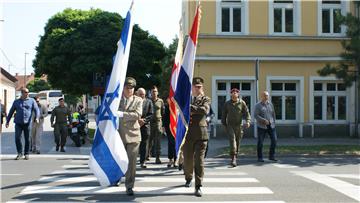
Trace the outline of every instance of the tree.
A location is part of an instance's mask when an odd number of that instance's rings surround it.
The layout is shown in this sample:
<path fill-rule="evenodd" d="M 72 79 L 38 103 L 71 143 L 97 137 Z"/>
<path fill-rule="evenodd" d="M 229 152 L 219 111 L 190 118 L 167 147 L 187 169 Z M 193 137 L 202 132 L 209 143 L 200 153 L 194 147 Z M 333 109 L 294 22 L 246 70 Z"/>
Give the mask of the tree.
<path fill-rule="evenodd" d="M 356 86 L 355 89 L 355 136 L 359 136 L 358 130 L 360 113 L 359 99 L 360 91 L 360 55 L 360 19 L 347 13 L 347 16 L 339 16 L 339 20 L 342 24 L 346 25 L 347 29 L 346 34 L 349 39 L 342 41 L 342 46 L 345 51 L 341 54 L 342 60 L 339 64 L 334 66 L 327 64 L 325 67 L 318 71 L 319 75 L 324 76 L 328 75 L 333 74 L 338 78 L 343 80 L 346 86 L 350 87 L 354 81 Z M 360 2 L 353 1 L 354 4 L 360 4 Z"/>
<path fill-rule="evenodd" d="M 346 34 L 349 39 L 342 41 L 342 47 L 344 48 L 345 52 L 342 53 L 341 56 L 343 60 L 338 64 L 334 66 L 334 65 L 327 64 L 325 67 L 318 71 L 319 75 L 324 76 L 334 74 L 338 78 L 343 80 L 346 86 L 351 86 L 356 79 L 359 75 L 360 59 L 360 20 L 354 16 L 350 14 L 346 16 L 340 16 L 339 19 L 341 23 L 347 26 Z M 360 2 L 353 2 L 356 3 L 360 3 Z"/>
<path fill-rule="evenodd" d="M 51 89 L 51 85 L 46 81 L 40 78 L 35 78 L 35 79 L 27 84 L 27 88 L 28 88 L 30 92 L 38 92 L 43 90 L 47 90 Z"/>
<path fill-rule="evenodd" d="M 44 28 L 45 32 L 36 48 L 37 53 L 33 63 L 36 75 L 47 74 L 49 83 L 55 88 L 63 90 L 67 94 L 77 95 L 89 93 L 92 93 L 93 78 L 95 73 L 101 73 L 104 75 L 110 75 L 116 50 L 124 20 L 121 16 L 116 13 L 105 12 L 99 9 L 92 9 L 88 11 L 65 9 L 64 11 L 57 14 L 50 18 Z M 151 82 L 159 82 L 159 77 L 161 70 L 159 63 L 165 55 L 165 49 L 162 43 L 159 42 L 156 37 L 152 36 L 147 32 L 135 25 L 134 27 L 127 75 L 135 77 L 140 85 L 149 85 L 144 73 L 147 73 L 155 76 Z"/>

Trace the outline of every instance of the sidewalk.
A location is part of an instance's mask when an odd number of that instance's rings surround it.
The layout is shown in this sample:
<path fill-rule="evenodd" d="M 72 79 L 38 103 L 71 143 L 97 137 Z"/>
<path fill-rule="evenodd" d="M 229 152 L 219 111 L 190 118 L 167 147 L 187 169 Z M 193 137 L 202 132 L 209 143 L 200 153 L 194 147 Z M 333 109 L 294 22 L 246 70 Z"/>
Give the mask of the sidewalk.
<path fill-rule="evenodd" d="M 360 138 L 353 138 L 349 137 L 347 138 L 278 138 L 277 146 L 305 146 L 326 145 L 358 145 L 360 149 Z M 219 151 L 225 147 L 229 147 L 229 142 L 226 136 L 219 136 L 215 137 L 211 137 L 209 141 L 209 147 L 208 156 L 211 157 L 218 155 Z M 241 145 L 257 145 L 257 139 L 252 137 L 247 137 L 242 139 Z M 162 155 L 167 155 L 167 137 L 163 136 L 161 143 L 161 147 Z M 89 128 L 96 128 L 95 118 L 95 114 L 89 114 Z M 269 145 L 271 140 L 267 137 L 264 142 L 264 145 Z"/>

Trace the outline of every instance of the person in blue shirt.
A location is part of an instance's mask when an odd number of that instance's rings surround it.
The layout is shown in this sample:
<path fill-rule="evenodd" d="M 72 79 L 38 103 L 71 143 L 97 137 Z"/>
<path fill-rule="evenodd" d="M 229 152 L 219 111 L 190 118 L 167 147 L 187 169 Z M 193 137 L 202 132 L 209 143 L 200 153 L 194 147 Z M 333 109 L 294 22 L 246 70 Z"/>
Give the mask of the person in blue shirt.
<path fill-rule="evenodd" d="M 29 91 L 26 87 L 21 90 L 21 97 L 13 102 L 12 106 L 7 116 L 5 128 L 9 128 L 9 123 L 15 111 L 16 111 L 14 120 L 15 126 L 15 141 L 18 154 L 15 160 L 21 159 L 23 155 L 23 151 L 21 137 L 22 132 L 24 132 L 25 148 L 24 150 L 25 160 L 29 160 L 30 144 L 30 134 L 32 123 L 32 114 L 35 113 L 35 122 L 39 122 L 40 115 L 38 106 L 33 98 L 28 97 Z"/>

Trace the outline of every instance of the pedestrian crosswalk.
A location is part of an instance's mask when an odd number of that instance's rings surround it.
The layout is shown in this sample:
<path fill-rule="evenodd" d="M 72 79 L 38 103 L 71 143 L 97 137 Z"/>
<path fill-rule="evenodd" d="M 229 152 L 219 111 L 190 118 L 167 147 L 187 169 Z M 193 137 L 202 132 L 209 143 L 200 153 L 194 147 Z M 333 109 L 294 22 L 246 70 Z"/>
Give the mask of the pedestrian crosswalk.
<path fill-rule="evenodd" d="M 321 174 L 311 171 L 293 171 L 292 173 L 297 174 L 295 175 L 301 176 L 310 180 L 317 182 L 335 190 L 357 201 L 358 202 L 360 202 L 360 186 L 355 184 L 352 184 L 348 182 L 338 179 L 339 178 L 347 178 L 359 180 L 359 174 Z M 359 184 L 359 182 L 356 183 Z"/>
<path fill-rule="evenodd" d="M 124 202 L 128 201 L 123 180 L 119 187 L 101 187 L 96 178 L 91 172 L 87 164 L 88 160 L 83 159 L 79 160 L 74 160 L 70 163 L 61 167 L 61 170 L 56 170 L 39 178 L 35 183 L 24 188 L 19 195 L 26 196 L 56 195 L 67 196 L 86 197 L 90 195 L 106 195 L 107 199 L 113 197 L 116 202 Z M 252 203 L 284 203 L 284 201 L 276 200 L 274 196 L 274 192 L 269 188 L 261 184 L 259 180 L 238 168 L 229 168 L 226 164 L 224 160 L 210 159 L 205 165 L 205 175 L 202 189 L 203 195 L 202 201 L 217 202 L 235 202 L 231 200 L 241 199 L 242 196 L 250 197 Z M 137 171 L 136 180 L 134 189 L 135 195 L 139 201 L 146 200 L 150 197 L 150 202 L 175 202 L 187 200 L 188 201 L 198 200 L 194 195 L 194 188 L 188 188 L 184 187 L 185 179 L 182 171 L 172 168 L 167 168 L 165 164 L 155 165 L 157 164 L 148 164 L 148 168 L 144 169 L 138 168 Z M 175 201 L 174 196 L 181 197 Z M 118 197 L 124 197 L 123 201 Z M 244 203 L 247 201 L 236 201 Z M 104 201 L 100 199 L 96 201 Z"/>

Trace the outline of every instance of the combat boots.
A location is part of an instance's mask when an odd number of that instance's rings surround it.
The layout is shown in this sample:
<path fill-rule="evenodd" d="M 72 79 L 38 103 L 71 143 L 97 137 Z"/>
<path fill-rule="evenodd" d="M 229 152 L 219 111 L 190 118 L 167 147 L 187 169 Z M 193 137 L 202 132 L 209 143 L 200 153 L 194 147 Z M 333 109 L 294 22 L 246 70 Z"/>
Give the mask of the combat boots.
<path fill-rule="evenodd" d="M 230 164 L 232 167 L 236 167 L 237 166 L 236 159 L 236 155 L 231 155 L 231 160 Z"/>
<path fill-rule="evenodd" d="M 161 164 L 161 160 L 160 160 L 159 156 L 156 156 L 156 159 L 155 164 Z"/>

